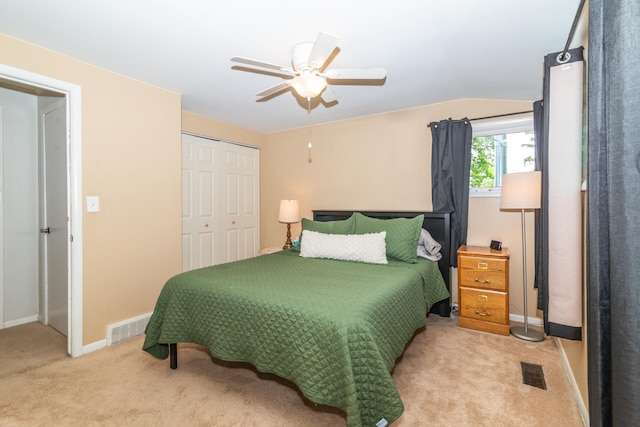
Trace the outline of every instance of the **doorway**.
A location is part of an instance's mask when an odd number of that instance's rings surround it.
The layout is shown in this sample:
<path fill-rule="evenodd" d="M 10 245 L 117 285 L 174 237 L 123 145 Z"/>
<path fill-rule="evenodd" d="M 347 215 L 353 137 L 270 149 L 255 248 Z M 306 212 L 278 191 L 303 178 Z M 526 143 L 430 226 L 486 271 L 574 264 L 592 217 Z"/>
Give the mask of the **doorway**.
<path fill-rule="evenodd" d="M 54 94 L 62 99 L 63 107 L 51 115 L 52 122 L 57 122 L 64 133 L 61 139 L 64 152 L 61 156 L 55 156 L 57 164 L 54 168 L 59 170 L 55 183 L 57 195 L 61 190 L 64 197 L 54 196 L 58 206 L 54 209 L 58 218 L 63 211 L 63 226 L 58 235 L 62 240 L 65 249 L 56 251 L 56 258 L 49 258 L 49 263 L 54 262 L 61 268 L 57 271 L 65 274 L 62 287 L 66 292 L 62 299 L 54 302 L 59 308 L 55 308 L 40 297 L 40 309 L 45 306 L 50 311 L 56 311 L 61 307 L 66 308 L 66 315 L 58 316 L 55 327 L 67 335 L 67 353 L 74 357 L 83 355 L 82 330 L 82 215 L 81 115 L 81 90 L 79 86 L 22 70 L 0 64 L 0 86 L 14 90 L 40 96 Z M 6 285 L 0 280 L 0 292 L 2 292 L 4 305 Z M 7 322 L 3 317 L 3 309 L 0 307 L 0 320 L 4 326 Z M 39 228 L 53 230 L 51 226 L 36 224 Z M 54 239 L 43 239 L 43 246 L 46 251 L 47 242 Z M 10 161 L 5 153 L 4 164 Z M 49 209 L 47 220 L 54 213 Z M 38 229 L 36 239 L 40 240 Z M 7 263 L 5 251 L 4 265 Z M 39 313 L 46 316 L 52 313 Z M 0 220 L 7 220 L 1 216 Z M 60 245 L 60 238 L 56 244 Z M 3 240 L 7 237 L 1 236 Z"/>

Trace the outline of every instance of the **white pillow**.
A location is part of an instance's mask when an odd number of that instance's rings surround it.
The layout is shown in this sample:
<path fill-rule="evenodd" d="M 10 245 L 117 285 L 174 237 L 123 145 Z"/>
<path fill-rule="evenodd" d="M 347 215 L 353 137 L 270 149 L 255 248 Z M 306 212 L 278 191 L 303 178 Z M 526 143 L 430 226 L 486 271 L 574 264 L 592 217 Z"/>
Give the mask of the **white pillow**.
<path fill-rule="evenodd" d="M 361 262 L 380 264 L 387 264 L 386 251 L 386 232 L 363 234 L 356 235 L 354 234 L 328 234 L 307 230 L 303 230 L 301 243 L 300 256 L 310 258 L 322 258 Z"/>

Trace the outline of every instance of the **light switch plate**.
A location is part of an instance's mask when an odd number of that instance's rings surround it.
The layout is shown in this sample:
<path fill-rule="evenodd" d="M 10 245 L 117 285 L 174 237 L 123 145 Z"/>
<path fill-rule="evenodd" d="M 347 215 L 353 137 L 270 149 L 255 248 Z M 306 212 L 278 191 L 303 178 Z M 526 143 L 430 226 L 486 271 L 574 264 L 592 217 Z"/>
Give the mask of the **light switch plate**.
<path fill-rule="evenodd" d="M 99 197 L 97 196 L 88 196 L 86 201 L 87 207 L 87 212 L 99 212 L 100 209 L 99 204 Z"/>

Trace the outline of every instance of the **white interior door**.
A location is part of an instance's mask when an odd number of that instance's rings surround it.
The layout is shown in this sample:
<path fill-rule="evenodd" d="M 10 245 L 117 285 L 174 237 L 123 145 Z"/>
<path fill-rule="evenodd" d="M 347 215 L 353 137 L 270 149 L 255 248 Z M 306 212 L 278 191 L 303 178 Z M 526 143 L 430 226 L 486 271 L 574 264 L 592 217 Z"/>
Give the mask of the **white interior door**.
<path fill-rule="evenodd" d="M 218 196 L 219 186 L 218 172 L 215 165 L 219 162 L 215 145 L 211 141 L 191 135 L 183 134 L 182 139 L 182 262 L 184 271 L 220 263 L 221 259 L 219 228 L 220 221 Z"/>
<path fill-rule="evenodd" d="M 69 319 L 68 313 L 69 301 L 68 278 L 69 271 L 67 178 L 66 108 L 64 100 L 48 107 L 41 112 L 43 181 L 42 196 L 43 215 L 41 221 L 42 251 L 42 275 L 45 304 L 45 322 L 66 336 L 68 335 Z"/>
<path fill-rule="evenodd" d="M 252 257 L 258 254 L 260 243 L 259 225 L 260 221 L 259 210 L 259 149 L 224 143 L 221 146 L 224 161 L 223 172 L 225 183 L 224 198 L 222 204 L 223 214 L 222 218 L 224 258 L 226 262 L 234 261 Z"/>
<path fill-rule="evenodd" d="M 259 237 L 259 150 L 257 149 L 191 135 L 183 134 L 182 144 L 182 235 L 183 271 L 256 256 L 260 246 Z"/>

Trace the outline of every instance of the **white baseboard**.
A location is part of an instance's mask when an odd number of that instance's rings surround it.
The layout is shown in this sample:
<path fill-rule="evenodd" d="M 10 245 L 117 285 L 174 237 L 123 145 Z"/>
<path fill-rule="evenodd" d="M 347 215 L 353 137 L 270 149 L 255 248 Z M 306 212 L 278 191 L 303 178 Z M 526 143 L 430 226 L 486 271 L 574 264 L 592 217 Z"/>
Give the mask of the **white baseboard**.
<path fill-rule="evenodd" d="M 584 426 L 589 426 L 589 414 L 584 401 L 576 380 L 567 357 L 565 350 L 561 343 L 560 339 L 555 338 L 556 345 L 559 350 L 565 371 L 566 373 L 573 392 L 574 398 L 577 404 L 579 413 L 580 413 Z"/>
<path fill-rule="evenodd" d="M 528 323 L 529 325 L 538 326 L 544 326 L 543 319 L 535 317 L 528 317 Z M 512 321 L 520 323 L 524 323 L 524 316 L 520 315 L 512 314 L 509 315 L 509 320 Z"/>
<path fill-rule="evenodd" d="M 84 355 L 92 352 L 106 347 L 107 343 L 106 339 L 105 339 L 83 346 L 82 353 Z"/>
<path fill-rule="evenodd" d="M 17 326 L 33 322 L 37 322 L 39 319 L 37 313 L 36 315 L 24 317 L 25 318 L 17 319 L 13 320 L 4 322 L 3 328 L 7 328 Z"/>

